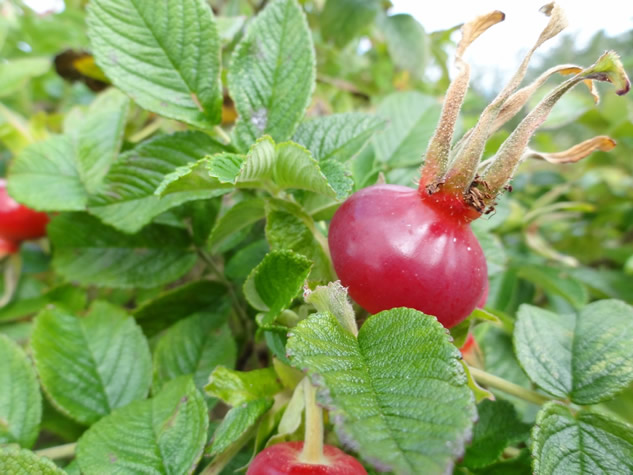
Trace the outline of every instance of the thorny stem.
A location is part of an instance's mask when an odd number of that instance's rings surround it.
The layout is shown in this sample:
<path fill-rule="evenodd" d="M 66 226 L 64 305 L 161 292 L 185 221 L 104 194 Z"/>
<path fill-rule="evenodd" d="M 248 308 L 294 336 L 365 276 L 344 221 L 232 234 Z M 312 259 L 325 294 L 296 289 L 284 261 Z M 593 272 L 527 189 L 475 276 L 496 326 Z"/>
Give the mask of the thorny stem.
<path fill-rule="evenodd" d="M 310 382 L 309 377 L 305 377 L 302 382 L 304 391 L 305 403 L 305 433 L 303 449 L 300 456 L 300 460 L 305 463 L 312 464 L 323 464 L 323 415 L 321 407 L 316 404 L 316 389 Z"/>
<path fill-rule="evenodd" d="M 514 396 L 531 403 L 539 405 L 542 405 L 551 400 L 551 398 L 535 391 L 523 387 L 477 368 L 469 366 L 470 373 L 477 382 L 488 387 L 493 388 Z"/>
<path fill-rule="evenodd" d="M 62 445 L 43 449 L 35 451 L 36 455 L 49 458 L 53 460 L 69 458 L 74 456 L 77 444 L 78 443 L 70 443 L 68 444 Z"/>

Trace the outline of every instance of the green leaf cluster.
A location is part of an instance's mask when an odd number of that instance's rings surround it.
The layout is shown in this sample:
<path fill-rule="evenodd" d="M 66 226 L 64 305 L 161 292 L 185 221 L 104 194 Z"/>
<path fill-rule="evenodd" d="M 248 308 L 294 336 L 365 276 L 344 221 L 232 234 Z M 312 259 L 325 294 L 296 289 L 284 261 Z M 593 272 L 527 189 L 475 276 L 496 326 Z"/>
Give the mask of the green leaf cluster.
<path fill-rule="evenodd" d="M 26 206 L 50 214 L 45 238 L 21 242 L 19 253 L 0 259 L 0 474 L 228 473 L 245 468 L 266 446 L 306 438 L 311 383 L 323 410 L 324 443 L 338 446 L 360 460 L 369 473 L 421 474 L 616 474 L 633 472 L 633 313 L 631 207 L 633 185 L 632 100 L 605 97 L 597 108 L 577 90 L 529 145 L 549 152 L 567 149 L 587 136 L 609 134 L 619 145 L 606 157 L 602 151 L 569 167 L 527 161 L 492 211 L 471 225 L 488 261 L 489 297 L 469 318 L 448 331 L 432 316 L 404 307 L 370 315 L 354 303 L 336 276 L 328 246 L 328 222 L 347 196 L 376 182 L 415 186 L 428 142 L 435 132 L 449 76 L 455 28 L 431 33 L 409 14 L 391 14 L 388 3 L 375 0 L 168 0 L 66 0 L 64 12 L 41 16 L 14 0 L 3 3 L 0 28 L 0 173 L 11 197 Z M 621 49 L 625 68 L 631 67 L 630 34 L 610 38 L 598 33 L 583 52 L 566 39 L 554 51 L 555 63 L 592 62 L 603 49 Z M 476 86 L 466 99 L 457 129 L 466 133 L 477 121 L 490 92 Z M 511 131 L 504 126 L 488 140 L 483 159 L 493 156 Z"/>

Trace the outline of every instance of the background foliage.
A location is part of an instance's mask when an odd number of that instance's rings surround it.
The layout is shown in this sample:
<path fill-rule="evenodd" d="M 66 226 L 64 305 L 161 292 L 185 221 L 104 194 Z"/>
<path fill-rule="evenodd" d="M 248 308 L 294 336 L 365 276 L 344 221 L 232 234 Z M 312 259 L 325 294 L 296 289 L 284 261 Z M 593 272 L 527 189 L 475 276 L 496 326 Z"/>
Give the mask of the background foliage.
<path fill-rule="evenodd" d="M 619 144 L 611 153 L 598 152 L 577 164 L 563 166 L 534 161 L 525 163 L 493 213 L 473 224 L 488 259 L 490 290 L 487 306 L 451 332 L 458 347 L 471 329 L 479 346 L 468 359 L 472 374 L 461 364 L 458 350 L 436 320 L 411 311 L 390 311 L 371 317 L 348 303 L 338 287 L 330 286 L 315 300 L 301 298 L 305 281 L 312 290 L 336 279 L 326 248 L 327 222 L 346 195 L 381 180 L 413 187 L 426 145 L 435 128 L 448 82 L 455 37 L 451 31 L 427 32 L 409 15 L 389 15 L 385 2 L 349 0 L 210 1 L 68 0 L 62 14 L 38 16 L 15 0 L 0 7 L 0 175 L 8 176 L 10 195 L 30 207 L 52 213 L 47 239 L 21 245 L 22 268 L 13 298 L 0 311 L 0 473 L 105 473 L 104 468 L 159 473 L 232 473 L 270 442 L 302 439 L 299 367 L 321 388 L 319 401 L 330 411 L 326 440 L 354 451 L 370 470 L 384 469 L 399 473 L 631 473 L 633 469 L 633 308 L 633 101 L 604 90 L 598 106 L 580 87 L 563 100 L 530 145 L 543 152 L 559 151 L 593 135 L 610 135 Z M 569 39 L 533 70 L 532 75 L 565 61 L 589 66 L 607 47 L 621 53 L 625 68 L 631 71 L 630 33 L 611 39 L 600 32 L 581 50 Z M 490 98 L 473 83 L 461 117 L 462 133 L 472 126 Z M 515 124 L 510 123 L 489 141 L 486 153 L 491 156 Z M 349 328 L 355 312 L 362 325 L 357 337 Z M 473 383 L 471 375 L 495 395 L 493 402 Z"/>

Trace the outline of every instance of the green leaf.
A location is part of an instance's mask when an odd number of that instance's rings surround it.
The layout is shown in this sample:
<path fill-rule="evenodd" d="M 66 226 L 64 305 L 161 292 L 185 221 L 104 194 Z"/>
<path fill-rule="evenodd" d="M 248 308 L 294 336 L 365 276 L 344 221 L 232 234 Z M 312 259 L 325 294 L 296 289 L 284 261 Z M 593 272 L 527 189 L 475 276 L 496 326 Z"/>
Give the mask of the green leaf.
<path fill-rule="evenodd" d="M 232 41 L 242 29 L 246 20 L 245 16 L 220 16 L 216 18 L 216 22 L 218 33 L 223 45 Z"/>
<path fill-rule="evenodd" d="M 243 247 L 234 254 L 225 265 L 224 272 L 226 277 L 239 284 L 242 285 L 255 267 L 263 260 L 265 256 L 270 250 L 267 242 L 263 238 Z"/>
<path fill-rule="evenodd" d="M 476 471 L 476 475 L 533 475 L 530 451 L 524 448 L 516 457 L 509 459 L 505 459 L 482 469 Z"/>
<path fill-rule="evenodd" d="M 211 373 L 208 384 L 204 388 L 207 393 L 212 396 L 221 399 L 228 405 L 235 407 L 263 398 L 270 399 L 283 389 L 277 378 L 275 370 L 271 367 L 244 372 L 229 369 L 225 367 L 219 366 Z"/>
<path fill-rule="evenodd" d="M 304 147 L 292 142 L 286 142 L 276 145 L 268 135 L 259 139 L 255 145 L 251 148 L 243 163 L 234 169 L 234 176 L 224 178 L 241 187 L 271 187 L 279 189 L 301 189 L 335 197 L 337 193 L 328 182 L 326 177 L 321 171 L 318 163 Z M 209 167 L 218 168 L 212 161 Z M 220 178 L 216 171 L 215 176 Z"/>
<path fill-rule="evenodd" d="M 377 116 L 387 121 L 389 125 L 384 132 L 375 136 L 373 140 L 377 160 L 381 162 L 388 162 L 393 167 L 406 165 L 411 166 L 419 166 L 428 143 L 435 130 L 441 111 L 441 106 L 436 98 L 413 91 L 393 93 L 385 98 L 380 104 L 376 112 Z"/>
<path fill-rule="evenodd" d="M 422 81 L 424 78 L 427 60 L 430 52 L 430 43 L 423 27 L 415 18 L 408 14 L 395 14 L 387 17 L 377 23 L 384 33 L 389 53 L 395 65 L 404 70 L 410 71 L 415 78 Z"/>
<path fill-rule="evenodd" d="M 179 167 L 193 163 L 209 154 L 223 151 L 225 147 L 201 132 L 187 131 L 155 138 L 141 144 L 134 149 L 120 156 L 106 177 L 103 190 L 97 195 L 90 197 L 88 204 L 89 211 L 111 226 L 128 233 L 135 233 L 158 215 L 187 201 L 210 197 L 228 192 L 231 188 L 217 190 L 213 193 L 183 190 L 160 198 L 154 194 L 164 177 Z"/>
<path fill-rule="evenodd" d="M 0 97 L 5 97 L 20 91 L 31 78 L 43 75 L 50 69 L 51 65 L 50 59 L 46 57 L 27 57 L 8 60 L 4 60 L 0 65 Z"/>
<path fill-rule="evenodd" d="M 211 9 L 204 0 L 176 0 L 160 3 L 137 0 L 94 0 L 89 4 L 87 20 L 89 35 L 97 63 L 116 86 L 128 94 L 142 107 L 158 114 L 202 128 L 208 128 L 220 122 L 222 96 L 220 78 L 220 43 Z"/>
<path fill-rule="evenodd" d="M 589 299 L 586 288 L 577 280 L 559 269 L 543 266 L 539 266 L 521 265 L 518 271 L 518 275 L 522 278 L 547 291 L 563 297 L 572 305 L 577 308 L 587 304 Z"/>
<path fill-rule="evenodd" d="M 219 213 L 222 202 L 222 197 L 192 201 L 182 206 L 178 211 L 182 211 L 180 215 L 184 221 L 190 220 L 192 238 L 195 244 L 200 247 L 204 247 L 216 222 L 216 219 Z"/>
<path fill-rule="evenodd" d="M 302 420 L 305 407 L 305 403 L 304 384 L 298 384 L 302 381 L 299 380 L 294 389 L 292 396 L 285 409 L 277 427 L 276 434 L 267 441 L 266 447 L 288 440 L 289 436 L 297 433 L 301 425 Z"/>
<path fill-rule="evenodd" d="M 64 467 L 64 472 L 68 475 L 81 475 L 81 472 L 77 461 L 76 459 Z"/>
<path fill-rule="evenodd" d="M 66 308 L 71 311 L 81 311 L 85 306 L 87 298 L 86 292 L 82 289 L 69 284 L 64 284 L 46 291 L 43 290 L 33 297 L 19 299 L 12 302 L 0 309 L 0 322 L 19 320 L 24 317 L 38 312 L 44 308 L 47 304 L 53 303 L 59 306 Z"/>
<path fill-rule="evenodd" d="M 0 473 L 14 475 L 65 475 L 64 471 L 56 466 L 52 461 L 46 458 L 37 456 L 36 454 L 28 450 L 10 446 L 6 447 L 0 447 Z"/>
<path fill-rule="evenodd" d="M 365 145 L 372 135 L 384 127 L 384 121 L 377 117 L 359 112 L 335 114 L 314 118 L 300 123 L 294 135 L 292 140 L 306 147 L 318 161 L 333 159 L 344 162 L 354 157 Z"/>
<path fill-rule="evenodd" d="M 147 342 L 134 320 L 118 307 L 104 302 L 96 302 L 87 317 L 79 318 L 53 306 L 41 312 L 36 318 L 31 341 L 36 365 L 43 387 L 50 399 L 61 412 L 86 425 L 93 423 L 114 409 L 146 396 L 151 383 L 151 356 Z"/>
<path fill-rule="evenodd" d="M 124 129 L 129 107 L 129 100 L 117 90 L 111 89 L 99 95 L 73 131 L 65 136 L 52 136 L 43 142 L 35 143 L 26 148 L 15 160 L 10 169 L 9 192 L 19 201 L 35 209 L 46 211 L 66 211 L 81 210 L 85 208 L 89 193 L 95 193 L 100 187 L 104 177 L 117 156 L 123 139 Z"/>
<path fill-rule="evenodd" d="M 575 473 L 598 475 L 605 475 L 631 473 L 633 469 L 633 427 L 598 414 L 587 411 L 581 411 L 574 415 L 568 408 L 555 402 L 551 402 L 544 406 L 538 415 L 536 424 L 532 432 L 532 452 L 534 473 L 539 474 L 565 475 Z"/>
<path fill-rule="evenodd" d="M 245 150 L 260 137 L 265 134 L 271 135 L 277 143 L 290 138 L 309 104 L 315 83 L 315 55 L 311 35 L 305 16 L 296 0 L 273 0 L 258 15 L 249 26 L 246 34 L 235 48 L 228 77 L 229 91 L 239 114 L 234 131 L 235 141 L 240 148 Z"/>
<path fill-rule="evenodd" d="M 219 190 L 229 190 L 235 187 L 263 189 L 274 193 L 286 189 L 300 189 L 323 194 L 333 198 L 337 197 L 337 190 L 329 183 L 327 178 L 321 170 L 318 163 L 305 148 L 292 142 L 283 143 L 276 145 L 268 135 L 259 139 L 246 156 L 229 153 L 221 153 L 204 158 L 196 163 L 181 167 L 166 177 L 155 193 L 164 196 L 183 191 L 192 192 L 204 192 L 218 194 Z"/>
<path fill-rule="evenodd" d="M 73 130 L 68 134 L 75 144 L 77 157 L 77 166 L 80 178 L 88 193 L 94 193 L 98 191 L 105 175 L 117 157 L 123 138 L 125 125 L 129 108 L 129 99 L 117 89 L 110 89 L 99 95 L 91 105 L 80 123 L 78 128 Z"/>
<path fill-rule="evenodd" d="M 266 314 L 263 321 L 264 324 L 272 324 L 281 311 L 289 307 L 292 302 L 302 289 L 312 267 L 312 262 L 302 255 L 286 250 L 279 250 L 268 253 L 260 264 L 251 272 L 244 285 L 244 293 L 247 300 L 254 308 Z"/>
<path fill-rule="evenodd" d="M 313 262 L 313 268 L 310 277 L 310 281 L 327 282 L 335 279 L 335 274 L 330 259 L 326 253 L 327 245 L 326 239 L 315 226 L 314 221 L 298 206 L 291 203 L 277 200 L 269 202 L 266 219 L 266 238 L 272 250 L 291 250 L 308 258 Z"/>
<path fill-rule="evenodd" d="M 115 411 L 92 426 L 79 440 L 77 450 L 77 457 L 81 471 L 84 475 L 100 475 L 104 473 L 132 473 L 187 474 L 192 473 L 201 457 L 207 435 L 208 422 L 207 407 L 203 397 L 197 389 L 191 377 L 184 376 L 167 383 L 157 396 L 149 400 L 137 401 Z"/>
<path fill-rule="evenodd" d="M 214 433 L 211 445 L 207 452 L 208 455 L 213 456 L 221 453 L 228 449 L 231 445 L 239 441 L 273 405 L 273 399 L 262 398 L 246 402 L 237 407 L 230 409 Z"/>
<path fill-rule="evenodd" d="M 8 189 L 12 197 L 34 209 L 44 211 L 62 211 L 84 210 L 87 200 L 87 193 L 81 181 L 80 175 L 77 167 L 75 147 L 71 139 L 65 136 L 54 135 L 44 141 L 34 143 L 25 148 L 13 161 L 9 170 Z"/>
<path fill-rule="evenodd" d="M 478 420 L 474 428 L 473 438 L 471 444 L 467 449 L 466 454 L 461 464 L 472 469 L 480 468 L 490 465 L 499 458 L 507 446 L 527 439 L 531 426 L 520 421 L 512 404 L 503 400 L 494 401 L 484 400 L 477 406 Z"/>
<path fill-rule="evenodd" d="M 153 393 L 157 392 L 168 381 L 182 375 L 192 375 L 196 385 L 200 390 L 207 384 L 209 376 L 218 365 L 234 367 L 237 355 L 237 347 L 226 321 L 227 317 L 226 312 L 220 313 L 205 313 L 196 314 L 176 323 L 163 334 L 155 348 L 153 356 L 154 364 Z"/>
<path fill-rule="evenodd" d="M 321 29 L 324 39 L 333 40 L 336 46 L 343 47 L 371 24 L 380 8 L 380 2 L 377 0 L 327 0 L 320 19 Z"/>
<path fill-rule="evenodd" d="M 304 298 L 306 302 L 314 305 L 317 311 L 323 313 L 328 312 L 336 317 L 342 327 L 354 335 L 358 335 L 358 329 L 354 310 L 349 300 L 346 288 L 341 285 L 340 281 L 330 283 L 326 286 L 319 286 L 313 291 L 306 289 L 304 292 Z"/>
<path fill-rule="evenodd" d="M 151 337 L 178 321 L 195 313 L 213 313 L 222 314 L 228 309 L 227 290 L 226 286 L 217 282 L 201 280 L 188 283 L 170 290 L 138 307 L 134 312 L 134 316 L 146 335 Z"/>
<path fill-rule="evenodd" d="M 253 198 L 238 203 L 232 206 L 217 222 L 209 238 L 209 243 L 211 247 L 217 249 L 226 239 L 240 230 L 264 218 L 265 216 L 265 203 L 263 199 Z"/>
<path fill-rule="evenodd" d="M 515 326 L 514 341 L 517 355 L 522 366 L 533 381 L 546 391 L 557 397 L 568 398 L 573 402 L 582 405 L 594 404 L 611 398 L 633 382 L 633 347 L 630 343 L 633 339 L 633 307 L 617 300 L 604 300 L 589 304 L 576 314 L 557 315 L 544 309 L 526 305 L 521 306 Z"/>
<path fill-rule="evenodd" d="M 454 460 L 463 454 L 465 442 L 469 439 L 476 414 L 473 395 L 468 387 L 459 352 L 450 342 L 446 330 L 433 318 L 411 309 L 399 308 L 370 316 L 361 328 L 357 338 L 344 330 L 332 314 L 316 314 L 300 322 L 291 332 L 286 348 L 294 366 L 308 370 L 313 382 L 320 386 L 319 399 L 329 410 L 341 439 L 354 446 L 363 458 L 384 470 L 410 474 L 417 473 L 422 466 L 427 474 L 450 473 Z"/>
<path fill-rule="evenodd" d="M 42 400 L 36 375 L 31 363 L 22 349 L 7 336 L 0 334 L 0 382 L 0 412 L 0 444 L 7 444 L 16 443 L 24 447 L 31 447 L 37 438 L 42 414 Z M 8 473 L 1 470 L 0 473 Z"/>
<path fill-rule="evenodd" d="M 86 430 L 86 426 L 83 425 L 66 416 L 56 409 L 48 399 L 43 398 L 43 409 L 41 427 L 41 431 L 58 437 L 65 442 L 75 442 L 82 434 Z"/>
<path fill-rule="evenodd" d="M 190 241 L 186 231 L 162 225 L 147 226 L 139 234 L 127 235 L 100 223 L 97 219 L 86 214 L 62 214 L 52 219 L 48 227 L 48 234 L 54 248 L 53 265 L 57 272 L 69 280 L 76 280 L 86 284 L 114 287 L 153 287 L 176 280 L 190 270 L 196 260 L 196 255 L 189 249 Z"/>
<path fill-rule="evenodd" d="M 192 195 L 202 199 L 217 196 L 231 191 L 235 188 L 231 183 L 223 182 L 211 174 L 210 163 L 210 156 L 195 162 L 177 168 L 171 173 L 165 175 L 160 184 L 156 189 L 154 193 L 157 197 L 164 198 L 168 195 L 178 193 Z M 221 154 L 223 157 L 227 154 Z"/>
<path fill-rule="evenodd" d="M 354 182 L 349 171 L 344 164 L 334 159 L 328 159 L 320 162 L 321 171 L 326 178 L 331 187 L 335 190 L 337 199 L 341 200 L 349 196 L 353 192 L 354 186 Z M 339 205 L 333 199 L 332 204 Z"/>
<path fill-rule="evenodd" d="M 618 271 L 605 268 L 598 269 L 586 267 L 581 267 L 574 269 L 569 269 L 570 275 L 592 289 L 594 289 L 608 298 L 615 298 L 627 301 L 633 301 L 633 292 L 630 285 L 629 279 L 625 273 Z"/>

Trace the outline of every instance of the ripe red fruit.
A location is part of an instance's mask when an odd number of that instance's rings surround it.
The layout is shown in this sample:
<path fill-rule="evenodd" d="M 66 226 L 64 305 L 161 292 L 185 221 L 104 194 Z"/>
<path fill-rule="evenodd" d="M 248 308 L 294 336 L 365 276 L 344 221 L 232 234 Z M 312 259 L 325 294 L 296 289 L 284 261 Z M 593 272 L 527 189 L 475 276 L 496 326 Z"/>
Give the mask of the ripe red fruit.
<path fill-rule="evenodd" d="M 486 283 L 484 291 L 477 305 L 477 307 L 482 309 L 486 306 L 487 300 L 489 293 L 489 284 L 487 280 Z"/>
<path fill-rule="evenodd" d="M 322 464 L 310 464 L 302 462 L 300 458 L 304 442 L 299 442 L 287 442 L 274 445 L 265 449 L 257 455 L 248 468 L 247 475 L 356 475 L 367 474 L 366 470 L 355 458 L 332 446 L 323 445 L 323 455 L 326 462 Z"/>
<path fill-rule="evenodd" d="M 464 356 L 469 353 L 471 352 L 476 345 L 476 342 L 472 333 L 469 333 L 466 340 L 463 345 L 463 346 L 460 347 L 460 351 Z"/>
<path fill-rule="evenodd" d="M 450 196 L 439 193 L 426 198 L 417 190 L 395 185 L 376 185 L 359 191 L 346 200 L 333 216 L 328 237 L 333 264 L 342 284 L 348 288 L 350 296 L 367 311 L 374 313 L 396 307 L 410 307 L 435 316 L 445 327 L 452 327 L 470 314 L 481 299 L 487 285 L 487 267 L 483 252 L 468 223 L 477 216 L 458 201 L 451 202 Z"/>
<path fill-rule="evenodd" d="M 5 180 L 0 180 L 0 237 L 11 241 L 18 242 L 24 240 L 40 238 L 46 235 L 46 226 L 49 220 L 48 216 L 44 213 L 35 211 L 17 202 L 10 197 L 7 192 Z"/>
<path fill-rule="evenodd" d="M 13 241 L 0 237 L 0 259 L 8 255 L 16 253 L 19 251 L 19 244 Z"/>

